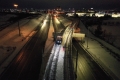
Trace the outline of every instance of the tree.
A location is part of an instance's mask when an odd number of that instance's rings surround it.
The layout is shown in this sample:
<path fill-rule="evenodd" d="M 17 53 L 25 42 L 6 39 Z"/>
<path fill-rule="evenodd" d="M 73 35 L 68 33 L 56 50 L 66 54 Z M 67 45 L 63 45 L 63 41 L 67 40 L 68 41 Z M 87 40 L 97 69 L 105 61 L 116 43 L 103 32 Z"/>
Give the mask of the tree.
<path fill-rule="evenodd" d="M 98 37 L 100 37 L 103 32 L 102 29 L 101 25 L 99 25 L 98 25 L 96 30 L 95 28 L 95 35 Z"/>
<path fill-rule="evenodd" d="M 112 33 L 110 31 L 106 36 L 107 43 L 108 41 L 109 43 L 112 36 Z"/>
<path fill-rule="evenodd" d="M 103 40 L 106 36 L 106 30 L 107 29 L 103 30 L 102 34 Z"/>
<path fill-rule="evenodd" d="M 111 43 L 112 45 L 117 39 L 117 38 L 114 34 L 114 37 L 112 34 Z"/>

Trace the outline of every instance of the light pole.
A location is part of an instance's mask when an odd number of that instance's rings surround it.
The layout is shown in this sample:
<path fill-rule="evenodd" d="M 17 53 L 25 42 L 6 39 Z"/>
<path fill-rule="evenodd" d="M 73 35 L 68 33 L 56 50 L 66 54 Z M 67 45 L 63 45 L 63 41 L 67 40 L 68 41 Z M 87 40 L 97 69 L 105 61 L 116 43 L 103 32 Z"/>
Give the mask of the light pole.
<path fill-rule="evenodd" d="M 14 6 L 17 10 L 18 5 L 19 4 L 14 4 Z"/>
<path fill-rule="evenodd" d="M 18 19 L 18 24 L 19 36 L 21 36 L 20 31 L 19 21 Z M 17 11 L 18 5 L 19 4 L 14 4 L 14 6 L 16 9 Z"/>
<path fill-rule="evenodd" d="M 77 49 L 76 58 L 76 73 L 77 75 L 77 71 L 78 59 L 78 51 Z"/>
<path fill-rule="evenodd" d="M 19 21 L 18 19 L 18 24 L 19 36 L 21 36 L 20 31 Z"/>
<path fill-rule="evenodd" d="M 88 29 L 87 34 L 87 50 L 89 47 L 88 48 L 88 43 L 89 35 L 88 37 L 89 33 L 89 27 L 87 26 Z"/>

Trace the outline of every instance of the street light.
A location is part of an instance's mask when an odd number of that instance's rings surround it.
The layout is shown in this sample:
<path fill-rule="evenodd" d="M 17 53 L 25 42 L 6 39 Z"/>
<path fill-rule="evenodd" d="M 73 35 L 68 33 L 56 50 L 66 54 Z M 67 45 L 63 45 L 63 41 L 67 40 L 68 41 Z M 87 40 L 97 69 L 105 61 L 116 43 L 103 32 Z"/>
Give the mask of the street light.
<path fill-rule="evenodd" d="M 17 10 L 18 5 L 19 4 L 14 4 L 14 6 Z"/>
<path fill-rule="evenodd" d="M 18 24 L 19 36 L 21 36 L 20 31 L 19 21 L 18 19 Z M 17 9 L 18 8 L 18 4 L 14 4 L 14 7 Z"/>
<path fill-rule="evenodd" d="M 88 48 L 88 43 L 89 35 L 88 37 L 89 33 L 89 27 L 87 26 L 88 29 L 87 34 L 87 50 L 89 47 Z"/>

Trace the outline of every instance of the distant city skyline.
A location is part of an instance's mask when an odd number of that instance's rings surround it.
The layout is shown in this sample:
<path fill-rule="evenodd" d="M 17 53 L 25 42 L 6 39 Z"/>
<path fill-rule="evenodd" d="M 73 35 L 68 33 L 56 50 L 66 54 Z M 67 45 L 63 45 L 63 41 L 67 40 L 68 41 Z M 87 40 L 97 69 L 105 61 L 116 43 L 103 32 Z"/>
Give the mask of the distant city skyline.
<path fill-rule="evenodd" d="M 13 4 L 18 4 L 18 8 L 29 8 L 44 9 L 52 9 L 58 7 L 56 6 L 61 6 L 62 9 L 66 9 L 71 8 L 77 9 L 88 8 L 86 9 L 93 7 L 91 8 L 98 9 L 120 9 L 120 0 L 0 0 L 0 8 L 14 8 Z"/>

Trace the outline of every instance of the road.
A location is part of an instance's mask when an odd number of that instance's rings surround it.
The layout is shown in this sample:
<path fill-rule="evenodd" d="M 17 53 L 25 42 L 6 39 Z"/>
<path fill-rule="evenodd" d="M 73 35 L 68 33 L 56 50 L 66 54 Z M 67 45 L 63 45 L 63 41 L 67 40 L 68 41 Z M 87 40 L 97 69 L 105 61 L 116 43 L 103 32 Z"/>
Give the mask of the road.
<path fill-rule="evenodd" d="M 75 39 L 73 39 L 73 52 L 72 56 L 73 54 L 73 59 L 75 72 L 77 72 L 77 80 L 111 80 L 111 79 L 98 65 L 89 55 L 85 52 Z M 77 50 L 78 52 L 78 60 L 77 57 Z M 76 59 L 77 61 L 77 69 L 76 66 Z"/>
<path fill-rule="evenodd" d="M 0 77 L 0 80 L 37 80 L 39 78 L 39 74 L 42 62 L 42 56 L 44 48 L 45 42 L 47 38 L 49 28 L 50 24 L 50 17 L 51 16 L 47 15 L 42 25 L 40 23 L 37 27 L 35 31 L 36 31 L 36 33 L 29 41 L 22 49 L 18 54 L 13 60 L 10 64 L 2 74 Z"/>
<path fill-rule="evenodd" d="M 55 32 L 60 32 L 65 29 L 65 26 L 62 24 L 61 23 L 57 18 L 58 17 L 53 16 L 52 21 L 53 21 L 53 25 L 55 30 Z"/>
<path fill-rule="evenodd" d="M 109 75 L 106 74 L 90 56 L 82 49 L 78 43 L 79 42 L 73 41 L 73 47 L 74 45 L 73 50 L 73 60 L 74 64 L 75 72 L 77 71 L 77 76 L 77 80 L 111 80 L 111 77 L 110 79 Z M 70 36 L 72 31 L 69 31 L 73 29 L 69 28 L 68 27 L 68 32 L 66 29 L 66 34 L 64 34 L 63 39 L 63 43 L 66 43 L 65 48 L 66 52 L 65 56 L 69 58 L 70 54 L 69 49 L 70 51 L 70 46 L 72 45 L 68 44 L 71 42 L 69 42 L 71 37 Z M 64 67 L 65 71 L 64 76 L 65 80 L 73 80 L 72 74 L 72 70 L 69 69 L 72 69 L 72 64 L 70 64 L 70 60 L 65 58 L 65 66 L 68 66 L 66 67 L 68 68 Z M 78 57 L 77 70 L 76 69 L 76 52 L 77 54 L 76 50 L 78 50 L 78 54 L 79 52 Z M 75 21 L 74 20 L 73 23 L 74 26 L 77 26 L 78 24 L 78 22 Z M 74 25 L 75 22 L 77 23 Z M 69 66 L 68 64 L 69 62 Z"/>
<path fill-rule="evenodd" d="M 48 14 L 44 20 L 42 26 L 40 23 L 37 27 L 35 31 L 36 31 L 36 33 L 22 49 L 18 54 L 13 60 L 7 68 L 6 66 L 6 70 L 0 76 L 0 80 L 38 80 L 41 66 L 42 62 L 42 55 L 44 51 L 45 43 L 47 38 L 50 25 L 50 21 L 51 19 L 49 15 Z M 74 67 L 77 72 L 77 80 L 110 80 L 109 76 L 105 74 L 101 68 L 97 65 L 91 57 L 86 54 L 86 53 L 74 39 L 73 44 L 73 57 Z M 58 21 L 56 17 L 54 17 L 52 18 L 54 27 L 56 32 L 61 32 L 65 27 Z M 67 40 L 65 41 L 62 42 L 65 43 L 67 42 L 66 46 L 70 46 L 68 41 L 69 41 L 71 37 L 69 34 L 69 31 L 68 31 L 67 35 L 63 38 Z M 78 62 L 77 71 L 76 69 L 76 50 L 78 50 Z M 66 60 L 66 63 L 70 61 Z M 66 75 L 66 78 L 70 76 Z M 69 73 L 65 72 L 68 74 L 72 74 L 68 72 Z M 69 51 L 65 51 L 68 53 L 69 53 Z M 71 69 L 66 69 L 66 68 L 64 69 L 69 70 Z M 68 36 L 68 34 L 69 35 L 69 39 Z M 68 50 L 68 48 L 65 49 Z M 66 66 L 68 66 L 67 63 Z"/>

